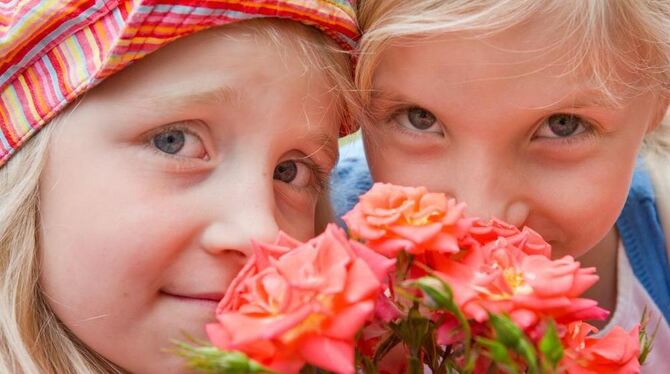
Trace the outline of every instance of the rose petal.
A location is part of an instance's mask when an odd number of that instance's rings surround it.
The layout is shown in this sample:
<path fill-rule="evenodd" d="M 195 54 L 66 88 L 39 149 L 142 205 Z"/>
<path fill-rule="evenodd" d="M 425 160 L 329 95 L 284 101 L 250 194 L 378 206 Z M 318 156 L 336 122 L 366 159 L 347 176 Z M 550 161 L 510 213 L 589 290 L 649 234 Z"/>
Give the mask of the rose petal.
<path fill-rule="evenodd" d="M 395 268 L 395 259 L 390 259 L 372 250 L 366 246 L 358 242 L 350 241 L 350 245 L 355 254 L 364 261 L 365 261 L 380 282 L 384 281 L 385 277 Z"/>
<path fill-rule="evenodd" d="M 310 336 L 302 341 L 299 347 L 300 355 L 309 363 L 320 368 L 337 373 L 350 374 L 354 374 L 354 348 L 352 344 L 329 338 L 320 336 Z"/>
<path fill-rule="evenodd" d="M 370 301 L 365 302 L 361 302 L 339 311 L 333 318 L 329 326 L 325 329 L 324 334 L 325 335 L 336 339 L 348 341 L 353 339 L 357 333 L 372 314 L 374 310 L 374 302 Z"/>
<path fill-rule="evenodd" d="M 355 303 L 366 298 L 372 297 L 378 293 L 381 287 L 381 284 L 375 275 L 366 263 L 360 259 L 356 259 L 348 270 L 348 274 L 344 291 L 344 298 L 349 303 Z"/>

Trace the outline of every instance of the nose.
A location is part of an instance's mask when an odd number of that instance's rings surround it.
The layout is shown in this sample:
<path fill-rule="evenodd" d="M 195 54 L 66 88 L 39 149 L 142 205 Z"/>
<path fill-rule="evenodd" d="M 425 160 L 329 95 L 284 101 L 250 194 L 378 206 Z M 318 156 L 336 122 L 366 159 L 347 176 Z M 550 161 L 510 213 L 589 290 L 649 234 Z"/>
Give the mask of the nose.
<path fill-rule="evenodd" d="M 278 234 L 278 229 L 273 220 L 254 219 L 256 220 L 247 220 L 246 223 L 237 221 L 233 222 L 214 221 L 209 224 L 203 232 L 200 240 L 202 249 L 213 255 L 218 255 L 226 253 L 236 253 L 247 259 L 252 253 L 251 244 L 252 239 L 263 242 L 272 242 Z"/>
<path fill-rule="evenodd" d="M 495 161 L 490 158 L 481 157 L 477 158 L 471 158 L 467 162 L 459 162 L 460 165 L 467 165 L 463 168 L 456 168 L 447 179 L 449 184 L 447 192 L 458 200 L 467 204 L 466 213 L 484 219 L 498 218 L 518 227 L 522 227 L 527 220 L 530 212 L 530 206 L 524 195 L 524 182 L 508 167 L 498 167 Z"/>
<path fill-rule="evenodd" d="M 274 241 L 279 230 L 275 215 L 274 194 L 271 181 L 257 181 L 257 183 L 250 184 L 243 182 L 232 188 L 227 188 L 223 195 L 220 188 L 215 194 L 208 209 L 211 219 L 200 235 L 200 246 L 207 252 L 213 255 L 235 252 L 245 257 L 249 257 L 252 253 L 251 240 L 270 242 Z M 226 183 L 232 183 L 229 179 Z"/>

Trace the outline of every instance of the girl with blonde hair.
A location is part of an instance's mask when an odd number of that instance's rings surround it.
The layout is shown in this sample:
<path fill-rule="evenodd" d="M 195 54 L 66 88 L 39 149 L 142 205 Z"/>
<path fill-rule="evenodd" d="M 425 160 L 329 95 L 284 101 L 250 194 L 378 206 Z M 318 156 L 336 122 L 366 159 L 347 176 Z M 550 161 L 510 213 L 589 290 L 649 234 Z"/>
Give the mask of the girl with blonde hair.
<path fill-rule="evenodd" d="M 596 266 L 601 279 L 588 296 L 612 312 L 606 326 L 620 325 L 627 329 L 639 321 L 645 306 L 660 324 L 655 346 L 646 368 L 651 372 L 670 372 L 670 363 L 665 356 L 670 346 L 670 270 L 668 259 L 670 224 L 670 133 L 666 117 L 670 95 L 670 2 L 659 0 L 477 0 L 447 1 L 431 0 L 361 0 L 358 8 L 362 32 L 355 78 L 366 111 L 360 120 L 363 140 L 343 148 L 331 184 L 331 196 L 338 215 L 346 212 L 373 181 L 422 186 L 451 194 L 468 204 L 469 213 L 484 218 L 496 217 L 515 225 L 532 227 L 551 243 L 554 257 L 575 256 L 586 266 Z"/>
<path fill-rule="evenodd" d="M 172 339 L 205 338 L 204 325 L 214 319 L 215 308 L 230 282 L 250 254 L 250 239 L 273 240 L 279 229 L 304 240 L 313 236 L 316 205 L 327 174 L 337 160 L 337 137 L 348 130 L 353 86 L 349 54 L 358 33 L 352 6 L 348 1 L 94 1 L 49 1 L 17 0 L 0 7 L 0 183 L 0 373 L 173 373 L 185 371 L 182 359 L 165 351 Z"/>

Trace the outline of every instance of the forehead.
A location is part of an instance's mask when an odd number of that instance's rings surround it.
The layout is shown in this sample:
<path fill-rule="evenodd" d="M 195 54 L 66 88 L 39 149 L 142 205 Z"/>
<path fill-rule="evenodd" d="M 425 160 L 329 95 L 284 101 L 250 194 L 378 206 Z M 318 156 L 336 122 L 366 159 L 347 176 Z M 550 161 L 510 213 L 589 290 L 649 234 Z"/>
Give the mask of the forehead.
<path fill-rule="evenodd" d="M 588 27 L 583 22 L 588 18 L 565 13 L 555 12 L 549 14 L 533 14 L 528 19 L 509 25 L 497 25 L 498 29 L 490 31 L 465 31 L 433 33 L 393 39 L 384 48 L 380 59 L 382 68 L 391 68 L 396 71 L 404 68 L 407 72 L 419 73 L 418 69 L 411 69 L 417 62 L 421 63 L 422 70 L 426 75 L 443 77 L 451 82 L 481 80 L 516 80 L 534 75 L 549 78 L 590 90 L 610 105 L 616 105 L 617 100 L 635 95 L 646 89 L 645 74 L 639 67 L 647 65 L 640 58 L 640 43 L 634 43 L 634 35 L 616 30 L 600 30 L 594 25 Z M 599 27 L 608 28 L 603 22 Z"/>
<path fill-rule="evenodd" d="M 148 96 L 184 87 L 184 84 L 204 86 L 236 85 L 240 88 L 251 85 L 290 84 L 303 91 L 311 83 L 325 79 L 318 69 L 305 62 L 304 55 L 297 40 L 302 37 L 285 29 L 282 34 L 284 40 L 281 45 L 263 33 L 255 32 L 250 29 L 232 25 L 203 31 L 176 41 L 104 81 L 97 90 L 105 94 L 115 91 L 122 91 L 118 98 L 135 94 Z"/>
<path fill-rule="evenodd" d="M 383 51 L 373 80 L 376 89 L 419 82 L 426 85 L 425 89 L 437 91 L 446 88 L 458 90 L 471 90 L 470 94 L 500 96 L 500 91 L 526 93 L 531 104 L 535 102 L 537 106 L 547 105 L 547 101 L 560 101 L 577 92 L 587 93 L 590 101 L 602 106 L 616 106 L 610 94 L 626 96 L 634 93 L 630 86 L 614 80 L 606 82 L 595 79 L 592 62 L 596 52 L 587 49 L 581 50 L 576 38 L 569 37 L 569 29 L 560 34 L 561 27 L 545 26 L 555 20 L 544 18 L 538 18 L 498 32 L 452 32 L 420 37 L 418 36 L 392 40 Z M 627 82 L 635 81 L 635 77 L 622 68 L 609 72 L 609 78 L 616 76 L 625 77 Z M 544 98 L 534 98 L 533 90 L 545 88 Z"/>
<path fill-rule="evenodd" d="M 172 108 L 176 101 L 194 100 L 201 104 L 219 101 L 229 101 L 240 107 L 253 105 L 255 96 L 273 91 L 281 91 L 274 101 L 297 105 L 286 107 L 286 111 L 302 111 L 304 107 L 325 111 L 336 97 L 324 71 L 314 64 L 309 62 L 300 40 L 305 38 L 304 34 L 299 34 L 292 28 L 280 30 L 281 42 L 273 40 L 270 33 L 257 32 L 247 27 L 225 26 L 200 32 L 178 40 L 109 78 L 86 95 L 86 100 L 109 106 L 134 107 L 151 110 L 161 106 Z"/>

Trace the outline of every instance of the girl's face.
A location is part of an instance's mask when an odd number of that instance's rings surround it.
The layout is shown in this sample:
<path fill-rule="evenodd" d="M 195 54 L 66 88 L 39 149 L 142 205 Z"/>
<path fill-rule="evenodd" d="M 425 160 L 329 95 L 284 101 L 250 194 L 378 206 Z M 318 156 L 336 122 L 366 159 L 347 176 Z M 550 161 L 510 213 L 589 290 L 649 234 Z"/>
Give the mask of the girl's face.
<path fill-rule="evenodd" d="M 624 204 L 639 148 L 644 137 L 661 113 L 659 102 L 653 95 L 639 95 L 627 98 L 619 108 L 605 104 L 601 94 L 589 87 L 562 50 L 548 51 L 553 39 L 543 33 L 540 22 L 483 39 L 469 38 L 463 35 L 447 35 L 419 41 L 399 41 L 386 50 L 375 73 L 370 119 L 364 128 L 367 154 L 374 180 L 399 184 L 422 185 L 434 190 L 446 192 L 467 203 L 469 213 L 486 218 L 494 216 L 520 226 L 527 225 L 542 234 L 552 245 L 555 256 L 571 255 L 579 256 L 598 244 L 610 231 Z"/>
<path fill-rule="evenodd" d="M 337 158 L 338 122 L 329 83 L 323 74 L 301 60 L 299 46 L 287 42 L 279 46 L 261 36 L 229 26 L 222 31 L 206 31 L 175 42 L 115 76 L 88 94 L 65 119 L 55 134 L 41 185 L 41 283 L 49 303 L 62 322 L 88 346 L 130 372 L 179 372 L 184 361 L 161 349 L 172 347 L 170 339 L 205 338 L 204 325 L 213 320 L 215 307 L 229 284 L 250 254 L 250 239 L 273 240 L 279 229 L 303 240 L 313 235 L 315 205 L 322 180 Z"/>

